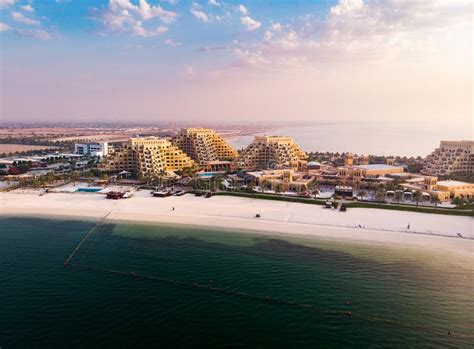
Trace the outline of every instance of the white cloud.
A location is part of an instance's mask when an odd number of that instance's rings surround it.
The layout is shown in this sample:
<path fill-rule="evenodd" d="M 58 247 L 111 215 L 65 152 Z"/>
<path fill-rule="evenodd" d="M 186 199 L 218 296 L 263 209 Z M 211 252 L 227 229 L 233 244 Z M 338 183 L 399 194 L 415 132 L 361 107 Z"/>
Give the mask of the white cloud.
<path fill-rule="evenodd" d="M 18 29 L 20 30 L 16 30 L 16 33 L 21 36 L 32 37 L 39 40 L 46 41 L 53 39 L 53 36 L 48 32 L 44 30 L 34 29 L 36 30 L 28 29 Z"/>
<path fill-rule="evenodd" d="M 261 23 L 255 20 L 249 16 L 243 16 L 245 17 L 241 17 L 241 23 L 245 26 L 248 31 L 253 31 L 261 27 Z"/>
<path fill-rule="evenodd" d="M 172 39 L 166 39 L 164 42 L 165 45 L 172 47 L 176 47 L 181 46 L 181 43 L 179 42 L 177 42 Z"/>
<path fill-rule="evenodd" d="M 109 0 L 108 7 L 102 10 L 94 9 L 94 17 L 101 22 L 105 33 L 120 33 L 129 34 L 134 36 L 149 37 L 158 35 L 168 30 L 168 28 L 163 26 L 156 27 L 156 23 L 145 26 L 144 22 L 152 22 L 153 19 L 158 19 L 162 22 L 168 24 L 176 20 L 177 13 L 165 10 L 159 5 L 152 6 L 145 0 L 139 0 L 137 6 L 129 0 Z"/>
<path fill-rule="evenodd" d="M 198 19 L 199 21 L 206 22 L 206 23 L 211 21 L 208 15 L 202 11 L 198 9 L 194 8 L 191 8 L 190 12 L 194 15 L 194 17 Z"/>
<path fill-rule="evenodd" d="M 399 57 L 411 57 L 429 55 L 425 58 L 431 60 L 435 53 L 446 55 L 454 53 L 442 48 L 440 37 L 450 35 L 444 29 L 470 25 L 473 7 L 467 2 L 454 2 L 442 0 L 429 0 L 408 2 L 397 0 L 341 0 L 329 10 L 328 15 L 324 20 L 312 20 L 308 17 L 302 18 L 302 22 L 298 21 L 284 25 L 276 23 L 267 28 L 259 44 L 241 44 L 241 49 L 256 52 L 266 60 L 278 65 L 282 62 L 331 62 L 347 60 L 371 61 Z M 452 36 L 453 45 L 464 45 L 469 39 Z M 250 54 L 237 56 L 239 60 L 249 57 L 255 62 L 255 57 Z M 247 24 L 251 25 L 251 20 Z"/>
<path fill-rule="evenodd" d="M 0 8 L 5 8 L 13 5 L 18 1 L 16 0 L 0 0 Z"/>
<path fill-rule="evenodd" d="M 11 28 L 6 24 L 2 22 L 0 22 L 0 32 L 5 32 L 10 30 Z"/>
<path fill-rule="evenodd" d="M 34 8 L 29 4 L 25 5 L 24 5 L 20 7 L 23 10 L 27 12 L 31 12 L 30 13 L 34 12 Z"/>
<path fill-rule="evenodd" d="M 39 25 L 40 23 L 38 20 L 29 18 L 19 12 L 11 12 L 11 15 L 12 19 L 18 22 L 29 25 Z"/>
<path fill-rule="evenodd" d="M 248 10 L 244 5 L 240 4 L 237 8 L 237 9 L 242 15 L 246 15 L 248 14 Z"/>
<path fill-rule="evenodd" d="M 216 0 L 208 0 L 208 5 L 215 6 L 220 6 L 221 4 Z"/>

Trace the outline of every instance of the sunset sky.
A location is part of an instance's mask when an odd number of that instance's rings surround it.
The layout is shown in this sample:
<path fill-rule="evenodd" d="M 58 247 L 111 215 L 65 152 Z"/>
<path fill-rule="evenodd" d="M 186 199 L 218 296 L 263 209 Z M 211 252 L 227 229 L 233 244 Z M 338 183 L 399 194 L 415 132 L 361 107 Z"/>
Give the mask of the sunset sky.
<path fill-rule="evenodd" d="M 8 121 L 142 121 L 317 122 L 326 120 L 428 122 L 444 127 L 450 123 L 472 128 L 472 74 L 473 6 L 471 0 L 322 0 L 318 1 L 292 0 L 272 1 L 166 0 L 0 0 L 1 80 L 1 119 Z"/>

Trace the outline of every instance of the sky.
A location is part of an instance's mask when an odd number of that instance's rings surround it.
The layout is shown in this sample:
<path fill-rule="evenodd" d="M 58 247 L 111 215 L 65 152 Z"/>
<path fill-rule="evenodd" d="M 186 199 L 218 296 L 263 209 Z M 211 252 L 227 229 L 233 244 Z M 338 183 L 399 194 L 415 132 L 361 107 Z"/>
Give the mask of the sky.
<path fill-rule="evenodd" d="M 1 121 L 141 121 L 289 123 L 302 122 L 315 123 L 324 121 L 423 122 L 445 127 L 454 124 L 472 128 L 473 69 L 473 2 L 469 0 L 273 0 L 234 1 L 214 0 L 0 0 L 1 86 Z"/>

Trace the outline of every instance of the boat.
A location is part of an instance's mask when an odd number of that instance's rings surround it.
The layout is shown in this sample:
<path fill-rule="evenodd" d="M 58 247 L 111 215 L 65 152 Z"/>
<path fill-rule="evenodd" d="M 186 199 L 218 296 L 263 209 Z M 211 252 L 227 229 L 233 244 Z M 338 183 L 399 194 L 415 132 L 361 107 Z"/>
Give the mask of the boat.
<path fill-rule="evenodd" d="M 133 193 L 131 192 L 124 192 L 122 196 L 122 198 L 129 198 L 133 196 Z"/>

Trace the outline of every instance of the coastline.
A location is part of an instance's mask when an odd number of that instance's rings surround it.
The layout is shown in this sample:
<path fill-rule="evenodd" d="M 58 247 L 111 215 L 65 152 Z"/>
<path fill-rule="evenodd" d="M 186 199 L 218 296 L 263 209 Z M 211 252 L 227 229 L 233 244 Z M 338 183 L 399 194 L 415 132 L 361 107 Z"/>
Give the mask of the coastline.
<path fill-rule="evenodd" d="M 44 195 L 0 193 L 0 217 L 22 217 L 33 216 L 88 219 L 97 220 L 107 215 L 106 221 L 139 224 L 168 224 L 259 233 L 259 234 L 280 235 L 330 240 L 334 241 L 385 246 L 396 246 L 424 250 L 443 251 L 473 260 L 474 244 L 473 221 L 471 217 L 463 217 L 432 215 L 409 212 L 354 208 L 345 213 L 337 212 L 317 206 L 284 202 L 273 202 L 264 200 L 218 196 L 208 199 L 186 195 L 182 197 L 154 198 L 146 191 L 135 192 L 134 198 L 124 200 L 106 200 L 104 196 L 99 194 L 79 193 L 67 194 L 53 193 Z M 408 219 L 412 227 L 409 232 L 403 229 Z M 457 232 L 468 238 L 457 238 Z M 261 213 L 261 218 L 255 218 L 255 213 Z M 359 224 L 366 228 L 358 228 Z"/>

